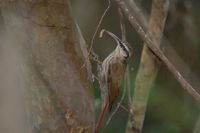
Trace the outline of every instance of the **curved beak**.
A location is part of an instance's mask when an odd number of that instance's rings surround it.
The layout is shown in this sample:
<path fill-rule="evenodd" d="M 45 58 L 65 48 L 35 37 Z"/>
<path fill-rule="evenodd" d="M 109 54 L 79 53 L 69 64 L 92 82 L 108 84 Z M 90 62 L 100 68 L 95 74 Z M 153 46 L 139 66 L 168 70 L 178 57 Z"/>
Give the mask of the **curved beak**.
<path fill-rule="evenodd" d="M 117 43 L 117 45 L 119 41 L 121 41 L 117 36 L 110 32 L 104 29 L 102 29 L 100 33 L 100 39 L 102 37 L 104 32 L 105 32 L 113 38 Z"/>

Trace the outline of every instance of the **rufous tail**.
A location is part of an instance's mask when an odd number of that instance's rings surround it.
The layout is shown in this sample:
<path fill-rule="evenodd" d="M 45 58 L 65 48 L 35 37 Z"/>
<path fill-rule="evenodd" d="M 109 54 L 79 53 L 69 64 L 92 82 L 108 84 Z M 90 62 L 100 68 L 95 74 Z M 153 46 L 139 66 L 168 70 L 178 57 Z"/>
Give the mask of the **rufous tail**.
<path fill-rule="evenodd" d="M 98 120 L 95 127 L 95 133 L 99 133 L 99 129 L 101 125 L 101 121 L 102 122 L 106 112 L 107 112 L 107 111 L 109 107 L 109 103 L 107 99 L 106 103 L 101 111 L 99 116 L 98 119 Z"/>

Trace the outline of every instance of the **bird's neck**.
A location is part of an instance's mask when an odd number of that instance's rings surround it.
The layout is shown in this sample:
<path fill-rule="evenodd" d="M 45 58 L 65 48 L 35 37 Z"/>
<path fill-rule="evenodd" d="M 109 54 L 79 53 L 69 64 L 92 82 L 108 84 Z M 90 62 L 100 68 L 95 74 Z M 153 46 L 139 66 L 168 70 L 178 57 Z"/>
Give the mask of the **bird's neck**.
<path fill-rule="evenodd" d="M 117 60 L 122 61 L 126 60 L 124 56 L 122 54 L 120 46 L 118 45 L 113 52 L 114 56 Z"/>

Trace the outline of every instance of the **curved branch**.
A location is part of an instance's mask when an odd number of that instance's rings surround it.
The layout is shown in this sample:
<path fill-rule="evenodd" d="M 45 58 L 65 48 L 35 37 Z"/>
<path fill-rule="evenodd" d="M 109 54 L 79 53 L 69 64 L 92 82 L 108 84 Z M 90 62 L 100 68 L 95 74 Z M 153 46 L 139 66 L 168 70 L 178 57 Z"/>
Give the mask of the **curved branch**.
<path fill-rule="evenodd" d="M 164 54 L 160 48 L 159 49 L 158 45 L 152 37 L 152 36 L 149 32 L 144 30 L 139 24 L 137 20 L 135 18 L 130 12 L 128 7 L 124 1 L 125 0 L 116 0 L 117 3 L 120 8 L 121 8 L 128 20 L 131 24 L 132 26 L 137 32 L 140 36 L 142 40 L 146 43 L 148 47 L 163 63 L 167 68 L 169 71 L 174 77 L 182 87 L 184 89 L 199 103 L 200 103 L 200 96 L 198 92 L 190 85 L 176 68 L 168 59 Z"/>

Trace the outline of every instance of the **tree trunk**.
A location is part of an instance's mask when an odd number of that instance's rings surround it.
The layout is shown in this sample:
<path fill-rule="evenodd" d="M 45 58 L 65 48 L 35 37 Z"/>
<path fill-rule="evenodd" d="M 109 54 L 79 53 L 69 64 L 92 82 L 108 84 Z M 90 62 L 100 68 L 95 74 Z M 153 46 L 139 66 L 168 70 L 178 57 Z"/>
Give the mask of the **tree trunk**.
<path fill-rule="evenodd" d="M 2 0 L 0 4 L 3 18 L 5 28 L 3 43 L 1 43 L 0 72 L 1 85 L 0 92 L 2 100 L 1 99 L 0 105 L 2 109 L 0 113 L 2 119 L 0 121 L 0 132 L 9 133 L 81 133 L 85 132 L 89 133 L 93 132 L 94 122 L 94 114 L 93 97 L 91 79 L 91 70 L 85 43 L 78 28 L 75 24 L 71 16 L 69 5 L 66 0 L 25 1 L 21 0 L 14 0 L 10 1 L 6 0 Z"/>

